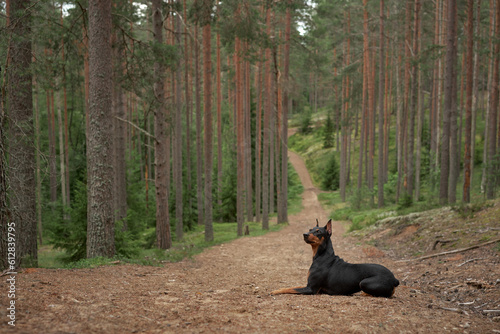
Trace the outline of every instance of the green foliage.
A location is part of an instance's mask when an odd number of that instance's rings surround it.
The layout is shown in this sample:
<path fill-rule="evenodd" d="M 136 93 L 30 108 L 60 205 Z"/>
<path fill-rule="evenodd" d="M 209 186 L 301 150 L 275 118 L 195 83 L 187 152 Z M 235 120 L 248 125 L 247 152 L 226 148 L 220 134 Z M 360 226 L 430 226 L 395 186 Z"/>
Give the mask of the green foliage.
<path fill-rule="evenodd" d="M 302 154 L 306 151 L 317 142 L 317 139 L 314 134 L 310 134 L 304 135 L 299 133 L 289 137 L 289 142 L 288 140 L 289 148 L 291 149 L 295 152 Z"/>
<path fill-rule="evenodd" d="M 196 225 L 193 230 L 186 233 L 182 241 L 175 241 L 171 249 L 167 250 L 161 250 L 155 249 L 143 251 L 142 255 L 132 260 L 134 262 L 138 262 L 142 264 L 158 264 L 162 262 L 177 262 L 185 258 L 189 258 L 200 253 L 206 248 L 223 243 L 229 242 L 238 238 L 235 232 L 237 228 L 237 223 L 213 223 L 214 233 L 214 241 L 210 242 L 206 242 L 204 238 L 204 225 Z M 249 226 L 250 236 L 259 236 L 267 233 L 268 231 L 263 230 L 260 223 L 253 222 L 245 224 Z M 269 231 L 279 231 L 283 225 L 272 224 Z M 147 262 L 142 262 L 144 260 Z"/>
<path fill-rule="evenodd" d="M 59 208 L 67 211 L 60 215 L 54 215 L 54 220 L 48 227 L 50 239 L 50 243 L 57 249 L 63 249 L 66 254 L 62 259 L 65 262 L 73 262 L 85 259 L 86 255 L 87 227 L 87 189 L 85 181 L 80 181 L 76 183 L 75 197 L 70 208 Z M 118 256 L 127 257 L 132 257 L 138 254 L 139 250 L 139 243 L 135 235 L 139 229 L 135 228 L 132 230 L 124 230 L 124 221 L 118 221 L 115 225 L 115 242 L 116 252 Z"/>
<path fill-rule="evenodd" d="M 353 210 L 371 209 L 373 204 L 373 198 L 375 195 L 376 189 L 371 190 L 364 184 L 360 189 L 356 188 L 353 192 L 352 196 L 350 196 L 349 201 Z"/>
<path fill-rule="evenodd" d="M 299 177 L 292 165 L 288 163 L 288 211 L 289 215 L 300 212 L 302 209 L 302 198 L 301 194 L 303 193 L 304 189 Z"/>
<path fill-rule="evenodd" d="M 351 225 L 349 227 L 349 232 L 362 229 L 362 228 L 373 225 L 380 219 L 380 215 L 386 211 L 386 209 L 373 209 L 361 211 L 355 209 L 351 207 L 345 207 L 332 212 L 331 217 L 332 219 L 344 221 L 351 221 Z"/>
<path fill-rule="evenodd" d="M 307 134 L 311 132 L 312 130 L 311 125 L 312 119 L 312 115 L 310 109 L 311 108 L 306 108 L 304 112 L 301 114 L 300 118 L 300 122 L 299 133 L 303 134 Z"/>
<path fill-rule="evenodd" d="M 120 262 L 119 257 L 110 258 L 100 257 L 96 257 L 94 258 L 86 259 L 86 258 L 78 260 L 79 261 L 70 262 L 66 263 L 63 267 L 63 268 L 68 269 L 72 269 L 93 268 L 108 265 L 113 265 L 119 262 Z"/>
<path fill-rule="evenodd" d="M 323 148 L 332 148 L 334 144 L 334 125 L 332 120 L 330 116 L 330 114 L 329 113 L 324 127 L 323 133 L 324 131 L 324 137 Z"/>
<path fill-rule="evenodd" d="M 64 257 L 59 257 L 57 250 L 45 251 L 40 253 L 40 263 L 50 263 L 50 267 L 62 267 L 70 269 L 77 268 L 91 268 L 99 266 L 116 264 L 118 262 L 131 263 L 143 265 L 161 266 L 166 263 L 180 261 L 198 254 L 207 248 L 223 243 L 229 242 L 238 238 L 235 232 L 237 227 L 235 223 L 213 223 L 215 240 L 207 243 L 204 239 L 204 227 L 201 225 L 197 225 L 191 230 L 186 232 L 182 241 L 174 241 L 171 249 L 165 250 L 155 248 L 143 249 L 128 256 L 118 254 L 113 258 L 98 257 L 90 259 L 81 259 L 77 261 L 70 262 L 64 261 Z M 246 224 L 249 226 L 250 236 L 257 236 L 265 234 L 269 232 L 279 231 L 284 225 L 272 224 L 269 230 L 263 230 L 260 223 L 253 222 Z M 144 234 L 154 234 L 154 227 L 145 232 Z M 58 260 L 63 261 L 61 264 Z"/>
<path fill-rule="evenodd" d="M 384 185 L 384 197 L 385 201 L 390 203 L 394 203 L 396 199 L 397 187 L 397 173 L 394 174 L 392 173 L 388 175 L 388 180 Z"/>
<path fill-rule="evenodd" d="M 236 153 L 234 150 L 230 150 L 229 154 L 230 159 L 226 162 L 223 173 L 224 177 L 223 182 L 221 198 L 222 198 L 222 205 L 219 211 L 219 217 L 218 217 L 220 221 L 228 222 L 236 220 L 237 206 L 237 199 L 236 195 L 237 183 L 237 176 Z"/>
<path fill-rule="evenodd" d="M 452 210 L 458 213 L 461 218 L 472 218 L 476 215 L 475 214 L 481 211 L 486 208 L 492 207 L 494 205 L 490 203 L 486 203 L 483 198 L 483 200 L 477 202 L 471 203 L 466 203 L 460 202 L 458 205 L 452 206 Z"/>
<path fill-rule="evenodd" d="M 66 254 L 64 261 L 68 262 L 73 261 L 77 261 L 86 257 L 87 221 L 87 193 L 86 182 L 78 180 L 74 194 L 75 195 L 70 208 L 59 208 L 67 211 L 68 219 L 64 219 L 62 214 L 56 215 L 52 218 L 51 223 L 47 228 L 50 238 L 50 243 L 57 249 L 61 249 L 65 250 Z"/>
<path fill-rule="evenodd" d="M 398 204 L 398 210 L 409 208 L 413 205 L 413 200 L 412 196 L 404 192 L 400 197 Z"/>
<path fill-rule="evenodd" d="M 336 191 L 339 187 L 339 167 L 336 159 L 336 155 L 332 152 L 329 156 L 328 160 L 322 174 L 322 190 Z"/>

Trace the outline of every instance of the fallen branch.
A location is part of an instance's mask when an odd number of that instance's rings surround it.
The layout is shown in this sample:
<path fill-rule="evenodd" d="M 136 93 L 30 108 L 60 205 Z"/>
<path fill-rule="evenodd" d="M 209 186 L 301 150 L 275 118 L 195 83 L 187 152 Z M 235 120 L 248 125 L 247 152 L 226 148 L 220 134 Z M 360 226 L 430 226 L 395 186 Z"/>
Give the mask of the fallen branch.
<path fill-rule="evenodd" d="M 474 259 L 470 259 L 456 266 L 459 267 L 460 267 L 470 262 L 472 262 L 478 260 L 482 260 L 486 258 L 472 258 Z"/>
<path fill-rule="evenodd" d="M 435 250 L 436 249 L 438 244 L 440 244 L 440 243 L 444 245 L 444 244 L 454 242 L 459 240 L 457 239 L 451 239 L 449 240 L 436 240 L 433 245 L 432 248 L 432 250 Z"/>
<path fill-rule="evenodd" d="M 460 303 L 459 301 L 458 305 L 461 306 L 466 306 L 474 304 L 475 300 L 471 302 L 466 302 Z"/>
<path fill-rule="evenodd" d="M 444 307 L 434 304 L 430 304 L 429 307 L 434 308 L 436 308 L 448 311 L 460 313 L 463 313 L 464 311 L 460 309 L 456 308 L 450 308 Z"/>
<path fill-rule="evenodd" d="M 472 246 L 465 248 L 450 251 L 438 253 L 420 257 L 414 259 L 402 260 L 402 262 L 408 262 L 422 260 L 440 256 L 459 253 L 478 248 L 486 246 L 495 243 L 500 242 L 500 239 L 496 239 L 491 241 L 477 245 Z"/>

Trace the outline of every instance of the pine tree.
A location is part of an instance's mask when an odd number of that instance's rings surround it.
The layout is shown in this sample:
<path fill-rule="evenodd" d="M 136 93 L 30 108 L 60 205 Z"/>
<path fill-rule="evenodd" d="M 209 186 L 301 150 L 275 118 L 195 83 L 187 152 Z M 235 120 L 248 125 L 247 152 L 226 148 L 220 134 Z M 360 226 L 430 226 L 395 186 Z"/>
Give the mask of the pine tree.
<path fill-rule="evenodd" d="M 111 2 L 95 0 L 89 0 L 89 94 L 90 98 L 89 105 L 89 126 L 87 154 L 88 206 L 87 245 L 87 259 L 99 256 L 111 257 L 115 254 L 114 231 L 115 219 L 113 209 L 113 166 L 108 157 L 112 157 L 112 79 L 111 46 L 110 41 L 112 25 L 111 16 Z"/>
<path fill-rule="evenodd" d="M 165 70 L 160 60 L 161 55 L 157 53 L 154 68 L 156 79 L 154 86 L 155 104 L 154 122 L 155 134 L 155 177 L 156 199 L 156 244 L 159 249 L 168 249 L 172 245 L 170 229 L 169 208 L 169 203 L 168 198 L 169 192 L 167 179 L 169 172 L 169 162 L 167 159 L 167 152 L 170 149 L 167 144 L 167 137 L 164 90 L 164 80 Z M 160 0 L 153 0 L 153 19 L 154 39 L 158 46 L 163 44 L 163 21 Z"/>

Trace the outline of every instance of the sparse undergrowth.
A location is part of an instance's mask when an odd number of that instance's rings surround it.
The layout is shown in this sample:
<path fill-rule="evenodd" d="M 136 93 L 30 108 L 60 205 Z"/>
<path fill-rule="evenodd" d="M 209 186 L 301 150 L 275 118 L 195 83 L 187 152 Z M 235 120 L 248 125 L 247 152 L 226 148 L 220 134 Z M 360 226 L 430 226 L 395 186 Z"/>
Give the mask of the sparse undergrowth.
<path fill-rule="evenodd" d="M 40 247 L 38 257 L 39 268 L 91 268 L 103 265 L 113 265 L 119 263 L 131 263 L 135 264 L 159 266 L 169 262 L 177 262 L 200 253 L 207 248 L 223 243 L 229 242 L 238 238 L 236 234 L 237 227 L 237 223 L 213 223 L 215 241 L 211 242 L 205 242 L 204 237 L 204 227 L 201 225 L 197 225 L 191 230 L 185 232 L 184 237 L 182 241 L 176 241 L 174 235 L 173 247 L 168 250 L 146 247 L 141 249 L 136 247 L 138 251 L 127 257 L 119 256 L 110 259 L 106 258 L 82 259 L 78 261 L 68 261 L 68 255 L 64 250 L 56 248 L 49 244 Z M 297 213 L 302 210 L 301 196 L 303 189 L 300 179 L 293 167 L 289 164 L 289 180 L 288 211 L 289 215 Z M 270 229 L 267 231 L 262 229 L 261 223 L 250 222 L 245 224 L 248 228 L 249 232 L 249 236 L 258 236 L 271 231 L 278 231 L 285 225 L 270 224 Z M 141 239 L 135 242 L 141 244 L 153 244 L 155 236 L 155 228 L 149 228 L 142 233 Z"/>
<path fill-rule="evenodd" d="M 141 250 L 140 254 L 132 258 L 124 258 L 120 257 L 110 258 L 101 258 L 85 259 L 75 262 L 64 263 L 65 253 L 49 246 L 42 247 L 39 252 L 39 266 L 46 268 L 65 268 L 69 269 L 80 268 L 91 268 L 103 265 L 112 265 L 123 262 L 144 265 L 160 266 L 165 263 L 182 261 L 185 258 L 190 258 L 195 255 L 200 253 L 207 248 L 237 239 L 236 232 L 236 223 L 213 223 L 215 239 L 213 242 L 204 242 L 204 227 L 200 225 L 195 227 L 194 230 L 185 233 L 183 240 L 174 242 L 172 248 L 165 250 L 155 248 Z M 277 231 L 287 225 L 270 224 L 270 229 L 266 231 L 262 229 L 261 224 L 257 223 L 246 223 L 250 232 L 249 237 L 262 235 L 271 231 Z"/>
<path fill-rule="evenodd" d="M 351 235 L 368 239 L 375 246 L 391 252 L 397 258 L 407 258 L 435 252 L 467 247 L 493 240 L 499 237 L 498 217 L 500 216 L 500 200 L 458 207 L 445 207 L 402 215 L 396 215 L 378 219 L 365 228 L 352 232 Z"/>

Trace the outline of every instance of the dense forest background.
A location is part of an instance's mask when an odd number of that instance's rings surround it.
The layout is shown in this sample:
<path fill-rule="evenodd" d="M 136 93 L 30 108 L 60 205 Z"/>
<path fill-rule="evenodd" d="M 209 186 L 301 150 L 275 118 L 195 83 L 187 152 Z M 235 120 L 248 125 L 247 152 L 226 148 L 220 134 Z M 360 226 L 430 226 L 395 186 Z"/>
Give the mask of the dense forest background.
<path fill-rule="evenodd" d="M 316 165 L 325 190 L 338 190 L 340 200 L 359 210 L 364 205 L 381 208 L 394 203 L 409 207 L 422 200 L 443 205 L 497 196 L 499 180 L 500 126 L 499 117 L 500 1 L 463 0 L 353 1 L 213 1 L 209 0 L 157 1 L 48 1 L 10 0 L 1 2 L 0 215 L 2 268 L 7 266 L 12 221 L 16 237 L 16 265 L 37 265 L 37 245 L 47 242 L 66 250 L 70 260 L 114 255 L 131 256 L 137 248 L 170 248 L 173 240 L 182 240 L 184 232 L 203 224 L 205 241 L 214 239 L 213 222 L 237 222 L 236 235 L 243 235 L 245 222 L 256 221 L 269 229 L 269 216 L 276 212 L 279 224 L 287 221 L 289 187 L 298 182 L 290 177 L 287 159 L 289 118 L 300 133 L 290 138 L 294 147 L 307 144 L 306 135 L 322 138 L 322 154 Z"/>

